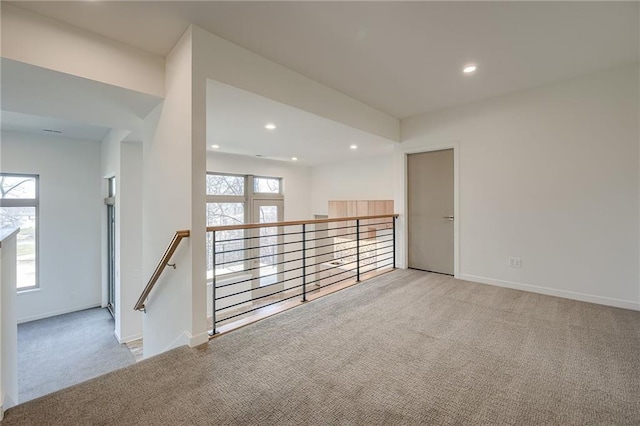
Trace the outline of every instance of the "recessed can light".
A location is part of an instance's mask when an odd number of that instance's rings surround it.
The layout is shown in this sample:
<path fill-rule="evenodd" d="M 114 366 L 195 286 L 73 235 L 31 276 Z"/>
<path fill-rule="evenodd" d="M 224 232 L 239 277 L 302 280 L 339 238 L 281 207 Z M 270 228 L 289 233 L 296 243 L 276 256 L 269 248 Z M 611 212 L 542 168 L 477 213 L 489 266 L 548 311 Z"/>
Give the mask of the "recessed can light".
<path fill-rule="evenodd" d="M 220 147 L 219 145 L 215 144 L 210 146 L 212 147 L 211 148 L 215 149 L 219 149 Z"/>
<path fill-rule="evenodd" d="M 276 129 L 276 125 L 272 123 L 269 123 L 265 125 L 265 128 L 269 130 L 273 130 Z"/>
<path fill-rule="evenodd" d="M 296 157 L 292 157 L 291 159 L 292 161 L 296 161 L 299 159 Z"/>
<path fill-rule="evenodd" d="M 473 64 L 468 64 L 463 68 L 463 72 L 466 74 L 469 74 L 474 72 L 477 70 L 477 66 Z"/>
<path fill-rule="evenodd" d="M 353 144 L 350 146 L 351 151 L 352 150 L 355 150 L 359 147 L 357 145 Z"/>

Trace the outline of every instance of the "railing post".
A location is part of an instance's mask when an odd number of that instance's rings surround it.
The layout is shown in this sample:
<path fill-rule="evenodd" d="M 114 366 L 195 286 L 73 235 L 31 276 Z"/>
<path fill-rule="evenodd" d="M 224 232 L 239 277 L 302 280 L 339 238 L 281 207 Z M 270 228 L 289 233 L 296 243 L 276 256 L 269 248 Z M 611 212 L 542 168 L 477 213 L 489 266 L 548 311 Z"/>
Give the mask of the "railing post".
<path fill-rule="evenodd" d="M 212 325 L 212 335 L 216 335 L 216 231 L 212 231 Z"/>
<path fill-rule="evenodd" d="M 393 269 L 396 269 L 396 217 L 394 217 L 392 218 L 393 228 Z"/>
<path fill-rule="evenodd" d="M 356 257 L 357 263 L 357 277 L 356 275 L 357 282 L 360 282 L 360 221 L 358 218 L 356 221 L 356 227 L 357 249 Z"/>
<path fill-rule="evenodd" d="M 306 224 L 302 224 L 302 269 L 303 273 L 302 278 L 302 287 L 303 295 L 302 302 L 307 302 L 306 293 Z"/>

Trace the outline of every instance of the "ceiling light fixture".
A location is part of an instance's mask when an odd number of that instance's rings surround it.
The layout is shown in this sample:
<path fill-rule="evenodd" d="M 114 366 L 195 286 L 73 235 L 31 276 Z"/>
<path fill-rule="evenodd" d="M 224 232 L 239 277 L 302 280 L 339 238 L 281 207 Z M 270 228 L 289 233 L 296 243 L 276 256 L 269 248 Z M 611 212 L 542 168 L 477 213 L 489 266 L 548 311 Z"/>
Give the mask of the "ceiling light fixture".
<path fill-rule="evenodd" d="M 359 147 L 357 145 L 353 144 L 350 146 L 351 151 L 352 150 L 355 150 Z"/>
<path fill-rule="evenodd" d="M 215 149 L 219 149 L 220 147 L 219 145 L 215 144 L 210 146 L 212 147 L 211 148 Z"/>
<path fill-rule="evenodd" d="M 468 74 L 470 74 L 476 71 L 477 70 L 477 66 L 474 64 L 467 64 L 463 69 L 463 73 Z"/>
<path fill-rule="evenodd" d="M 292 161 L 296 161 L 299 159 L 296 157 L 292 157 L 291 159 Z"/>
<path fill-rule="evenodd" d="M 269 123 L 265 125 L 265 128 L 269 130 L 273 130 L 276 129 L 276 125 L 272 123 Z"/>

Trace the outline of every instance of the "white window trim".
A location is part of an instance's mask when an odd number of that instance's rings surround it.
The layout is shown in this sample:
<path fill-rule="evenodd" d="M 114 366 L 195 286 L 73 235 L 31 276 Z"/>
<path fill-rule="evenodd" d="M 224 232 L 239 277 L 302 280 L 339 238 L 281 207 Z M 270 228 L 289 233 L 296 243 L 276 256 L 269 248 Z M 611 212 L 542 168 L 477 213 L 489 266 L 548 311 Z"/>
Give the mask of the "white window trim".
<path fill-rule="evenodd" d="M 35 199 L 13 199 L 9 198 L 5 199 L 0 199 L 0 207 L 35 207 L 35 224 L 36 228 L 35 237 L 35 284 L 32 286 L 16 288 L 18 293 L 38 290 L 40 286 L 39 274 L 40 270 L 39 266 L 40 258 L 39 248 L 40 248 L 39 238 L 40 232 L 40 223 L 39 202 L 40 192 L 39 188 L 40 178 L 39 174 L 31 174 L 17 173 L 1 172 L 0 176 L 5 176 L 29 178 L 35 178 Z"/>
<path fill-rule="evenodd" d="M 216 195 L 206 194 L 206 203 L 242 203 L 244 206 L 244 223 L 252 223 L 257 219 L 253 217 L 253 204 L 254 200 L 277 200 L 282 201 L 284 206 L 283 178 L 270 176 L 258 175 L 246 175 L 230 173 L 216 172 L 207 172 L 208 175 L 244 177 L 244 195 L 240 196 L 236 195 Z M 262 178 L 275 179 L 279 179 L 279 188 L 280 192 L 276 194 L 272 193 L 265 193 L 255 192 L 254 181 L 256 177 Z M 240 271 L 238 272 L 231 272 L 218 275 L 218 277 L 224 277 L 224 279 L 231 279 L 242 276 L 247 271 Z M 207 277 L 207 283 L 212 282 L 212 278 Z M 245 238 L 249 235 L 245 230 Z M 247 269 L 246 260 L 244 269 Z M 207 269 L 207 275 L 210 273 Z"/>

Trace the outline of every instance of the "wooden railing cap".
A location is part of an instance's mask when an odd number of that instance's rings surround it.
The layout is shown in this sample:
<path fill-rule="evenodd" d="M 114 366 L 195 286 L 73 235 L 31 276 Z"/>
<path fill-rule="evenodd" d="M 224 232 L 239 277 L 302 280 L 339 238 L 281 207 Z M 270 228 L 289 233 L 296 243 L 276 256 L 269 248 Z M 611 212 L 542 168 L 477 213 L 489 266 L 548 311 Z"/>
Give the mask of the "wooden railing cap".
<path fill-rule="evenodd" d="M 234 230 L 253 229 L 265 227 L 277 227 L 301 225 L 312 224 L 316 224 L 364 220 L 372 219 L 397 218 L 399 214 L 383 214 L 385 215 L 362 216 L 346 217 L 322 219 L 306 220 L 262 223 L 242 224 L 235 225 L 215 226 L 206 227 L 207 232 L 215 231 Z"/>

